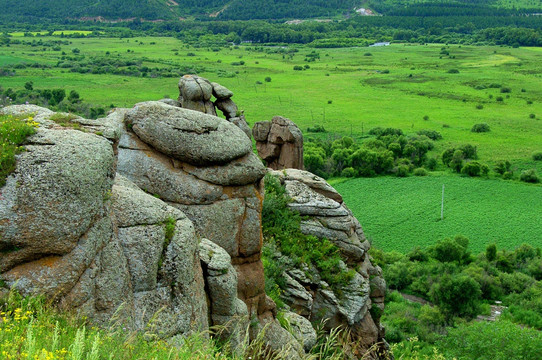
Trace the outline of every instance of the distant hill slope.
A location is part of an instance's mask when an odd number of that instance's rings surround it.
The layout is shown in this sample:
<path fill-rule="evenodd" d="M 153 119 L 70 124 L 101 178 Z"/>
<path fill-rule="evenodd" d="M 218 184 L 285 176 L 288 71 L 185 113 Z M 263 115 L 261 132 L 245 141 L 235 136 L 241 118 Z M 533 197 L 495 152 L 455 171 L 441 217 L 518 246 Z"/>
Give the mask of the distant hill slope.
<path fill-rule="evenodd" d="M 491 16 L 498 9 L 542 9 L 541 0 L 420 0 L 223 0 L 60 0 L 24 0 L 24 4 L 19 0 L 0 0 L 1 18 L 10 21 L 30 21 L 36 18 L 57 19 L 76 19 L 101 17 L 108 20 L 139 18 L 150 20 L 167 20 L 187 16 L 193 16 L 201 18 L 214 18 L 225 20 L 274 19 L 299 19 L 319 17 L 332 17 L 343 14 L 355 14 L 354 9 L 362 7 L 370 8 L 383 15 L 410 16 L 468 15 L 486 13 Z"/>

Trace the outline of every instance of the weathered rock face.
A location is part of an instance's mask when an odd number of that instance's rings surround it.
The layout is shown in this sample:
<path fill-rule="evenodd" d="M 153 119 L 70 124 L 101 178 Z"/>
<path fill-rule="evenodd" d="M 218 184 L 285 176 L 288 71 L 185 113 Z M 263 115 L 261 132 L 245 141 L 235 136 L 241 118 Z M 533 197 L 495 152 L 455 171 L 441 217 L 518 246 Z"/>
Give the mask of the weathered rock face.
<path fill-rule="evenodd" d="M 212 324 L 222 325 L 236 323 L 227 332 L 240 343 L 250 320 L 274 321 L 275 304 L 264 293 L 263 267 L 260 259 L 262 190 L 259 184 L 266 170 L 253 152 L 250 139 L 235 125 L 212 116 L 158 102 L 141 103 L 132 109 L 118 109 L 106 118 L 97 120 L 75 119 L 87 132 L 64 129 L 49 119 L 53 112 L 32 106 L 27 109 L 38 115 L 41 126 L 17 160 L 17 168 L 0 192 L 0 279 L 24 294 L 43 294 L 58 301 L 63 307 L 79 311 L 100 324 L 108 324 L 117 313 L 127 327 L 153 332 L 164 338 L 207 329 Z M 4 112 L 25 113 L 25 107 L 7 107 Z"/>
<path fill-rule="evenodd" d="M 193 225 L 182 212 L 145 193 L 126 179 L 115 175 L 116 159 L 114 145 L 103 137 L 88 133 L 61 128 L 48 119 L 53 113 L 29 106 L 28 111 L 39 114 L 41 126 L 29 140 L 26 151 L 18 157 L 16 170 L 1 190 L 0 203 L 0 274 L 2 280 L 23 294 L 43 294 L 65 307 L 87 315 L 97 323 L 107 325 L 116 320 L 133 329 L 153 331 L 160 337 L 167 338 L 188 332 L 207 329 L 208 322 L 203 279 L 198 253 L 198 242 Z M 114 118 L 99 124 L 95 121 L 88 128 L 96 126 L 115 134 Z M 8 108 L 4 112 L 17 111 L 25 114 L 25 107 Z"/>
<path fill-rule="evenodd" d="M 316 269 L 299 269 L 289 266 L 284 273 L 287 286 L 281 297 L 291 310 L 313 322 L 327 319 L 326 327 L 333 328 L 340 326 L 347 326 L 359 345 L 366 349 L 383 339 L 384 331 L 380 324 L 379 314 L 383 311 L 386 286 L 380 267 L 373 266 L 367 252 L 371 246 L 364 235 L 360 224 L 343 202 L 341 196 L 323 179 L 311 173 L 293 168 L 272 172 L 285 187 L 287 194 L 293 200 L 287 205 L 302 216 L 301 229 L 303 233 L 332 241 L 342 252 L 345 269 L 357 269 L 351 282 L 341 289 L 341 294 L 335 293 L 325 282 L 321 281 Z"/>
<path fill-rule="evenodd" d="M 258 153 L 261 158 L 266 161 L 268 167 L 275 170 L 290 168 L 297 169 L 304 169 L 303 162 L 303 135 L 297 126 L 290 120 L 276 115 L 271 122 L 259 122 L 255 123 L 252 131 L 256 144 Z"/>
<path fill-rule="evenodd" d="M 117 170 L 147 192 L 154 194 L 171 206 L 183 211 L 192 221 L 199 235 L 210 240 L 225 250 L 230 257 L 239 277 L 237 293 L 245 303 L 250 316 L 259 316 L 274 309 L 267 306 L 263 278 L 263 268 L 260 258 L 262 240 L 260 216 L 263 196 L 260 181 L 266 169 L 252 152 L 251 142 L 239 128 L 224 120 L 197 112 L 175 107 L 159 102 L 140 103 L 126 113 L 127 124 L 132 124 L 132 130 L 124 130 L 119 141 Z M 147 131 L 151 126 L 160 130 Z M 156 135 L 149 136 L 153 131 Z"/>
<path fill-rule="evenodd" d="M 176 105 L 185 108 L 212 115 L 217 115 L 216 109 L 220 110 L 228 121 L 241 128 L 246 135 L 251 139 L 251 132 L 244 116 L 239 110 L 235 102 L 231 99 L 234 95 L 232 91 L 217 83 L 195 75 L 184 75 L 179 82 L 179 98 L 178 105 L 170 99 L 160 100 L 170 105 Z M 215 101 L 210 101 L 214 95 Z"/>

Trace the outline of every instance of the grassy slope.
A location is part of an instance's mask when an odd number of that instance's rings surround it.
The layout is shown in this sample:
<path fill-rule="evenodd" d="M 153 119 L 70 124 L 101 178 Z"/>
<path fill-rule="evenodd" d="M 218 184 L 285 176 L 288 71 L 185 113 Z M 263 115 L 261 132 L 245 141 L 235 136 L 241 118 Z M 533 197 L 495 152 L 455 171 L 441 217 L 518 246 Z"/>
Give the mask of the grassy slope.
<path fill-rule="evenodd" d="M 463 234 L 470 239 L 470 248 L 473 253 L 484 251 L 487 244 L 495 242 L 499 248 L 512 249 L 525 242 L 542 248 L 542 186 L 530 185 L 499 180 L 481 180 L 450 175 L 438 176 L 399 178 L 385 177 L 369 179 L 354 179 L 335 185 L 336 189 L 343 195 L 346 203 L 352 210 L 363 226 L 366 234 L 379 249 L 406 252 L 417 246 L 426 247 L 445 237 L 452 237 L 457 234 Z M 445 185 L 444 220 L 440 221 L 442 186 Z"/>

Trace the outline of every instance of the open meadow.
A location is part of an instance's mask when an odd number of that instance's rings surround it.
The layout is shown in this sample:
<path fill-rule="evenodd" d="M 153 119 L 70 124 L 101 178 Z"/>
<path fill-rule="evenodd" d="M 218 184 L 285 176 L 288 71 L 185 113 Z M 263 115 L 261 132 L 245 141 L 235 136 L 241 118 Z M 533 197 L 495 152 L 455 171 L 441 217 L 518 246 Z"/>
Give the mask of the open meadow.
<path fill-rule="evenodd" d="M 370 129 L 378 126 L 399 128 L 408 134 L 424 129 L 436 130 L 443 135 L 429 156 L 438 156 L 448 147 L 468 143 L 477 146 L 480 161 L 491 166 L 500 160 L 509 160 L 517 175 L 521 170 L 534 168 L 542 175 L 542 161 L 532 161 L 531 154 L 542 149 L 542 49 L 487 46 L 395 44 L 379 47 L 326 49 L 254 45 L 193 47 L 173 38 L 157 37 L 121 38 L 62 38 L 58 35 L 34 37 L 14 36 L 20 42 L 0 47 L 0 69 L 14 71 L 13 76 L 0 76 L 0 85 L 4 88 L 20 89 L 31 80 L 35 89 L 63 88 L 67 93 L 76 90 L 84 101 L 106 107 L 130 107 L 137 102 L 178 96 L 177 77 L 171 75 L 173 70 L 194 73 L 225 85 L 235 93 L 234 100 L 244 112 L 249 124 L 281 115 L 295 121 L 308 137 L 346 135 L 362 140 Z M 441 171 L 428 177 L 357 179 L 338 184 L 338 188 L 376 245 L 386 250 L 408 251 L 414 245 L 424 246 L 446 236 L 462 234 L 471 238 L 471 249 L 476 252 L 484 249 L 487 243 L 496 242 L 499 247 L 511 249 L 524 241 L 542 247 L 542 186 L 491 179 L 469 179 Z M 92 64 L 110 59 L 131 61 L 132 74 L 115 75 L 110 67 L 101 73 L 91 73 Z M 442 183 L 447 185 L 444 221 L 439 221 Z M 485 133 L 471 133 L 472 125 L 486 122 L 492 131 Z M 322 125 L 328 133 L 307 133 L 306 129 L 315 125 Z M 51 41 L 64 41 L 55 48 L 43 44 Z M 32 63 L 45 64 L 46 68 L 23 66 Z M 146 68 L 144 77 L 139 71 Z"/>

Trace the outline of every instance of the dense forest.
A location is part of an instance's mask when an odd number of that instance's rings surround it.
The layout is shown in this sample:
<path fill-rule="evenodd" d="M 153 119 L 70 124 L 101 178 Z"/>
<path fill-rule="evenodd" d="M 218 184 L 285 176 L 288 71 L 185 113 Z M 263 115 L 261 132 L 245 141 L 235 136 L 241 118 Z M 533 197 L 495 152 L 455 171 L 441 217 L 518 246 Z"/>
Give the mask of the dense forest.
<path fill-rule="evenodd" d="M 202 20 L 247 20 L 262 19 L 271 20 L 321 18 L 343 19 L 356 15 L 355 9 L 365 7 L 373 10 L 376 14 L 387 16 L 416 17 L 434 16 L 438 17 L 457 16 L 496 16 L 525 15 L 538 12 L 542 7 L 539 0 L 506 2 L 492 0 L 476 1 L 464 0 L 430 1 L 419 2 L 399 0 L 373 1 L 366 2 L 351 0 L 261 0 L 254 1 L 240 0 L 229 1 L 225 0 L 180 1 L 164 0 L 101 0 L 97 1 L 89 0 L 74 1 L 64 0 L 27 0 L 22 7 L 16 0 L 0 0 L 0 6 L 4 11 L 0 17 L 7 21 L 28 21 L 32 19 L 77 19 L 101 17 L 110 20 L 138 18 L 148 20 L 170 20 L 180 17 L 192 17 Z"/>

